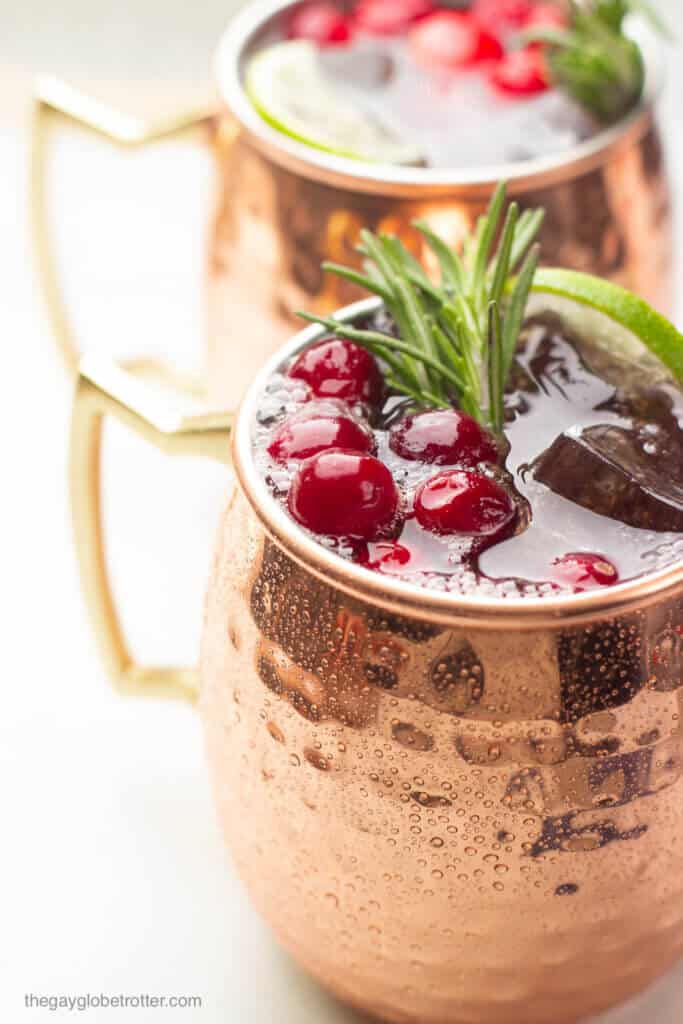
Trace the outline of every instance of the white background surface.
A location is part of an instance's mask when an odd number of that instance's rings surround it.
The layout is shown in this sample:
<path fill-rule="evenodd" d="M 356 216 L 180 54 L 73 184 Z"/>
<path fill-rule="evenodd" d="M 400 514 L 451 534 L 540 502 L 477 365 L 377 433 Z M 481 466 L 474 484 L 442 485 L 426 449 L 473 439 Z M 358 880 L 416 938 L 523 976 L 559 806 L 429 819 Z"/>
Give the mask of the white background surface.
<path fill-rule="evenodd" d="M 84 619 L 71 549 L 65 481 L 70 385 L 53 351 L 30 267 L 26 190 L 27 122 L 32 72 L 55 69 L 132 110 L 172 110 L 177 102 L 206 94 L 211 45 L 235 3 L 97 0 L 0 0 L 0 300 L 2 456 L 0 515 L 2 618 L 2 712 L 0 716 L 0 1022 L 33 1024 L 62 1015 L 24 1008 L 24 994 L 135 993 L 200 995 L 202 1010 L 97 1010 L 72 1016 L 95 1022 L 175 1020 L 214 1024 L 357 1024 L 359 1018 L 334 1003 L 288 963 L 250 909 L 224 855 L 211 804 L 197 717 L 185 706 L 117 699 L 107 687 Z M 202 334 L 203 231 L 211 168 L 205 155 L 188 145 L 170 142 L 150 153 L 121 157 L 88 138 L 66 136 L 57 146 L 52 189 L 70 299 L 79 331 L 114 353 L 172 350 L 187 367 L 195 364 Z M 126 598 L 131 635 L 142 654 L 167 660 L 193 660 L 212 526 L 228 484 L 222 471 L 206 465 L 169 465 L 115 433 L 107 445 L 117 585 Z M 599 1024 L 681 1024 L 683 1017 L 682 969 L 635 1005 L 608 1016 Z M 682 181 L 681 102 L 683 95 L 682 41 L 673 53 L 671 84 L 663 107 L 675 183 Z M 683 9 L 678 0 L 662 1 L 683 40 Z"/>

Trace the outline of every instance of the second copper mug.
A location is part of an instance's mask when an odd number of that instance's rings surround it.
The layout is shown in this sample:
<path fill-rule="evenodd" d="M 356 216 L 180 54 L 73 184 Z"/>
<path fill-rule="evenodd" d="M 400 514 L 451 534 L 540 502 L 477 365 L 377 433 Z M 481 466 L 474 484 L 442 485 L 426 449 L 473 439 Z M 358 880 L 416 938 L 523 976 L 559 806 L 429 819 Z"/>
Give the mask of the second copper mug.
<path fill-rule="evenodd" d="M 100 518 L 99 445 L 102 418 L 111 414 L 169 454 L 197 454 L 230 461 L 229 415 L 184 415 L 123 370 L 91 363 L 80 370 L 73 424 L 72 475 L 76 536 L 85 591 L 105 661 L 121 692 L 195 696 L 197 689 L 217 810 L 232 857 L 256 907 L 295 960 L 342 1000 L 394 1024 L 575 1024 L 634 995 L 670 967 L 683 950 L 683 563 L 605 591 L 538 599 L 458 598 L 366 571 L 306 537 L 268 490 L 251 457 L 252 425 L 263 388 L 277 365 L 320 336 L 314 327 L 294 338 L 255 379 L 233 427 L 232 454 L 237 484 L 219 528 L 205 609 L 200 673 L 138 667 L 126 646 L 108 582 Z M 347 311 L 349 318 L 375 309 L 374 300 Z"/>
<path fill-rule="evenodd" d="M 59 294 L 58 279 L 45 226 L 43 178 L 47 116 L 59 110 L 121 144 L 133 146 L 168 135 L 203 119 L 208 122 L 217 166 L 217 198 L 208 254 L 208 331 L 205 381 L 213 397 L 233 408 L 258 367 L 291 332 L 296 308 L 326 313 L 360 297 L 352 285 L 321 272 L 322 260 L 359 263 L 355 247 L 361 227 L 397 233 L 418 256 L 426 258 L 421 237 L 409 226 L 416 217 L 431 221 L 437 232 L 455 246 L 485 208 L 498 179 L 509 179 L 509 193 L 524 207 L 545 207 L 547 214 L 541 238 L 546 263 L 591 272 L 623 284 L 666 314 L 672 311 L 672 256 L 669 189 L 654 107 L 659 93 L 657 48 L 645 30 L 640 40 L 648 67 L 644 102 L 620 123 L 565 153 L 517 164 L 466 170 L 420 169 L 372 165 L 329 155 L 284 136 L 266 124 L 253 108 L 243 88 L 243 67 L 253 49 L 279 33 L 292 5 L 291 0 L 255 0 L 234 19 L 218 45 L 214 65 L 220 102 L 214 111 L 178 116 L 164 124 L 146 125 L 106 109 L 57 81 L 39 83 L 36 127 L 35 202 L 38 248 L 56 333 L 74 370 L 78 362 L 76 347 Z"/>

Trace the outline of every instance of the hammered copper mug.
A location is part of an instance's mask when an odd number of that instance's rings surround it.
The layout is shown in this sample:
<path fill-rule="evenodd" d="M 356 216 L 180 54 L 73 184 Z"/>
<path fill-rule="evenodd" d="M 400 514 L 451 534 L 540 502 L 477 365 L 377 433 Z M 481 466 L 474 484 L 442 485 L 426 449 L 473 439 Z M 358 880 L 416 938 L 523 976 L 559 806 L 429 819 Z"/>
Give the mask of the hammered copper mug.
<path fill-rule="evenodd" d="M 291 521 L 259 476 L 251 456 L 251 427 L 264 382 L 277 366 L 319 335 L 317 326 L 299 333 L 255 378 L 232 429 L 232 462 L 238 485 L 220 524 L 205 609 L 199 701 L 217 808 L 232 857 L 255 905 L 293 958 L 342 1000 L 385 1020 L 405 1024 L 574 1024 L 637 993 L 672 965 L 683 949 L 683 563 L 604 591 L 540 599 L 459 598 L 367 572 L 312 541 Z M 194 672 L 137 667 L 126 647 L 109 588 L 100 521 L 99 441 L 103 416 L 113 415 L 165 451 L 229 460 L 230 416 L 186 415 L 153 397 L 138 379 L 92 360 L 79 375 L 72 435 L 72 479 L 76 531 L 83 581 L 105 661 L 122 692 L 194 695 L 198 682 Z M 374 310 L 374 299 L 346 310 L 348 319 Z"/>
<path fill-rule="evenodd" d="M 352 285 L 320 271 L 324 259 L 359 265 L 355 247 L 361 227 L 398 234 L 420 259 L 429 259 L 422 238 L 410 226 L 415 217 L 430 221 L 440 235 L 456 246 L 484 210 L 499 179 L 508 179 L 508 193 L 523 206 L 547 210 L 541 240 L 546 263 L 590 272 L 619 282 L 668 314 L 672 304 L 672 257 L 669 189 L 655 113 L 661 60 L 651 36 L 643 29 L 638 35 L 647 63 L 647 86 L 643 103 L 617 125 L 564 153 L 516 164 L 467 170 L 421 169 L 372 165 L 327 154 L 288 138 L 262 120 L 243 91 L 243 64 L 255 47 L 277 35 L 293 4 L 290 0 L 258 0 L 249 4 L 233 21 L 218 45 L 214 66 L 220 100 L 215 109 L 181 114 L 165 123 L 150 125 L 108 109 L 52 78 L 38 82 L 34 161 L 34 202 L 37 251 L 55 332 L 70 367 L 77 368 L 78 349 L 60 293 L 59 279 L 47 229 L 44 178 L 48 119 L 56 110 L 123 146 L 136 146 L 204 122 L 208 126 L 217 166 L 216 206 L 208 256 L 208 338 L 204 381 L 213 397 L 233 408 L 257 369 L 279 343 L 291 335 L 294 309 L 306 308 L 323 314 L 361 297 Z"/>

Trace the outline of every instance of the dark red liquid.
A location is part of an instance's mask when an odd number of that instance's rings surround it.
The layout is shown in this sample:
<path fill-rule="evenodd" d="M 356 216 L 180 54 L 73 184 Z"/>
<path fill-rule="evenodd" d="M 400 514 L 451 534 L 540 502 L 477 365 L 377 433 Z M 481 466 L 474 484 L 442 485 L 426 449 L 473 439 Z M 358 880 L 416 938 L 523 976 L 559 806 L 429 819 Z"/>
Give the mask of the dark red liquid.
<path fill-rule="evenodd" d="M 496 596 L 542 596 L 608 587 L 683 559 L 683 395 L 661 375 L 631 365 L 589 342 L 577 342 L 552 318 L 527 323 L 506 399 L 505 439 L 495 447 L 476 431 L 455 432 L 450 423 L 443 436 L 414 427 L 416 410 L 402 397 L 390 394 L 377 409 L 357 403 L 348 413 L 373 430 L 376 457 L 389 468 L 400 495 L 399 511 L 389 534 L 375 536 L 369 528 L 355 536 L 314 534 L 319 542 L 374 571 L 447 592 Z M 297 462 L 275 463 L 266 450 L 284 422 L 314 399 L 306 382 L 277 373 L 269 382 L 254 425 L 254 459 L 275 497 L 286 505 Z M 483 529 L 479 530 L 476 504 L 443 514 L 443 529 L 419 511 L 419 496 L 437 477 L 455 470 L 485 477 L 492 495 Z M 458 447 L 461 436 L 469 440 L 477 457 Z M 387 328 L 385 316 L 372 325 Z M 514 515 L 504 513 L 508 499 Z M 506 501 L 498 500 L 501 487 Z"/>

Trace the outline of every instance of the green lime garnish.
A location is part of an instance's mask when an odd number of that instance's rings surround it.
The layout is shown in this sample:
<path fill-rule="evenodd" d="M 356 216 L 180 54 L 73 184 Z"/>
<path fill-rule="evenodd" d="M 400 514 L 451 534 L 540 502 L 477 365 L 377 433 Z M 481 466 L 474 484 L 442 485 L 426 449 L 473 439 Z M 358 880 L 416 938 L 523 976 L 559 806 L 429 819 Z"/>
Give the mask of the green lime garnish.
<path fill-rule="evenodd" d="M 325 76 L 321 68 L 317 47 L 308 40 L 279 42 L 256 54 L 248 64 L 245 77 L 246 92 L 261 117 L 281 133 L 315 148 L 340 156 L 368 162 L 394 164 L 415 164 L 421 160 L 421 154 L 415 147 L 399 140 L 377 120 L 345 98 Z"/>
<path fill-rule="evenodd" d="M 619 333 L 623 343 L 625 331 L 655 356 L 668 368 L 679 383 L 683 383 L 683 335 L 663 316 L 642 299 L 616 284 L 584 273 L 556 268 L 542 268 L 536 271 L 532 288 L 533 293 L 552 295 L 588 310 L 594 310 L 622 329 Z M 614 335 L 613 329 L 604 340 L 608 346 Z"/>

